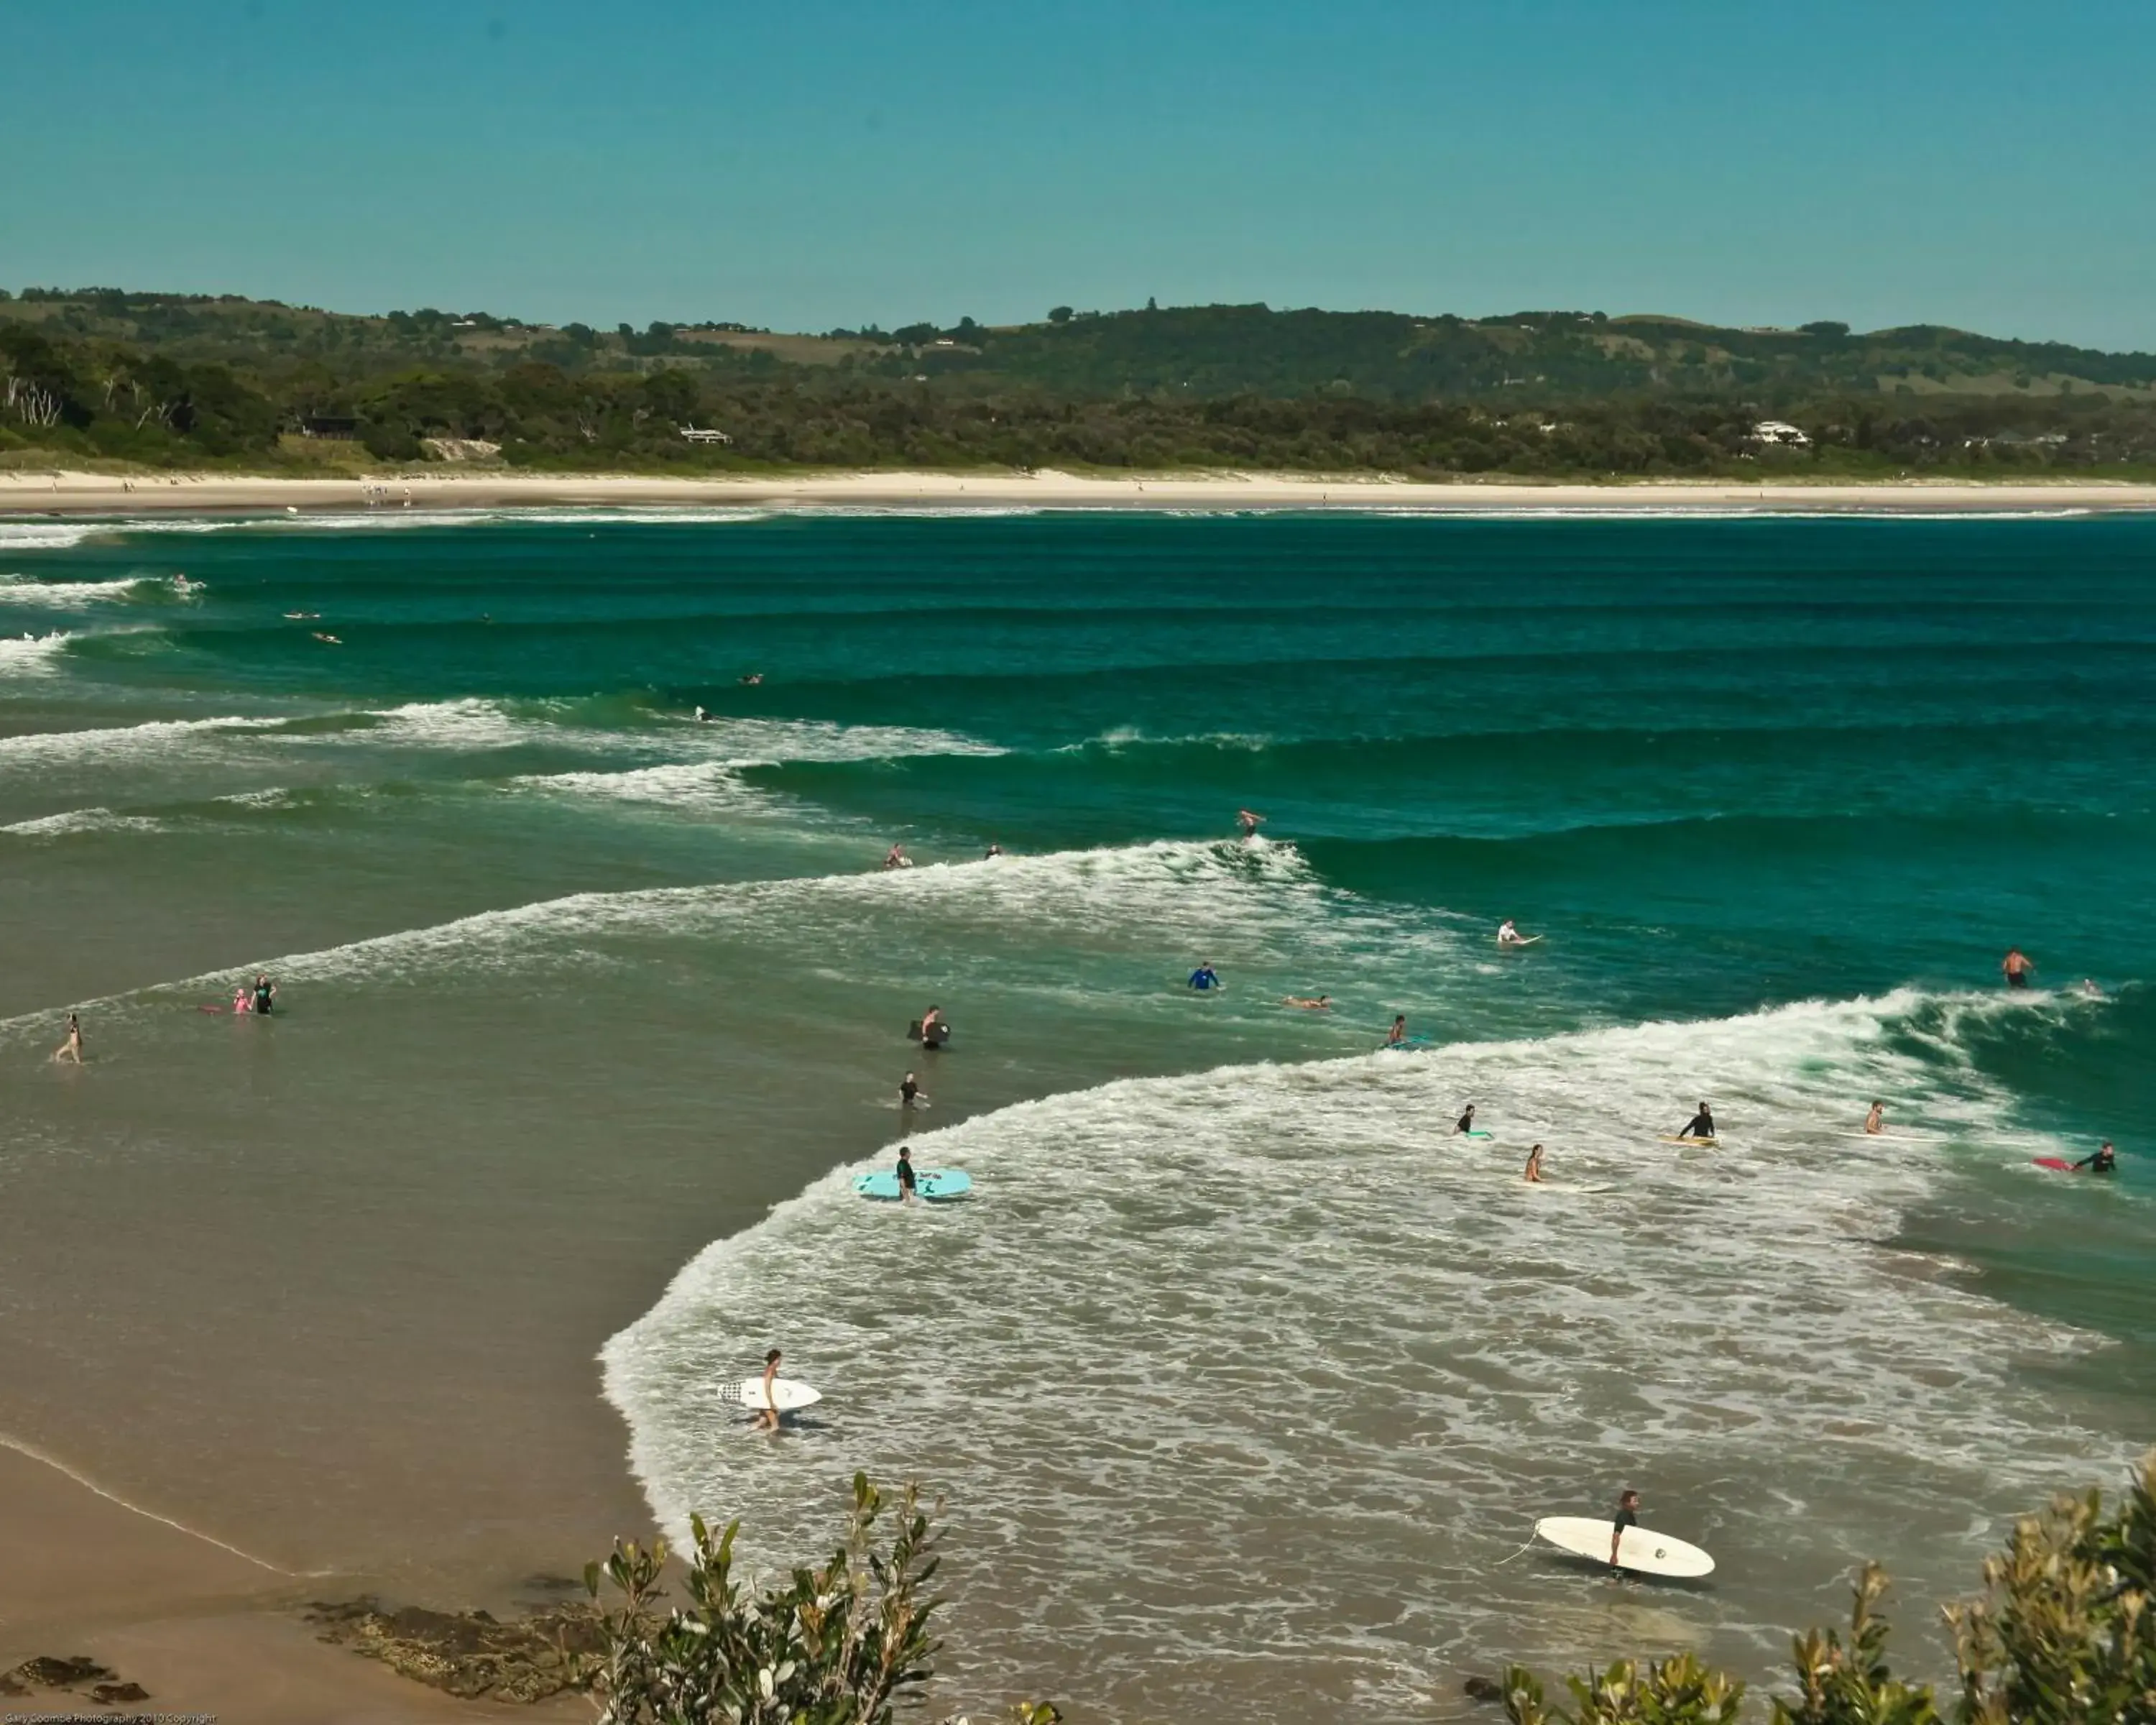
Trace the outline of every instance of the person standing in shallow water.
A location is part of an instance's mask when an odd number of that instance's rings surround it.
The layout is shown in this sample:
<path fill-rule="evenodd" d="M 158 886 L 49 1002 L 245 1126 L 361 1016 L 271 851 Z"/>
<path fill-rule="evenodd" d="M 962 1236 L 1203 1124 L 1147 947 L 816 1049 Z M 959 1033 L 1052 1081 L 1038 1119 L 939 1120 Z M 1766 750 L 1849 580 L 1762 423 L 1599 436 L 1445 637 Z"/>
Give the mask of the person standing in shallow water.
<path fill-rule="evenodd" d="M 277 990 L 266 975 L 259 973 L 252 988 L 252 1009 L 257 1015 L 270 1015 Z"/>
<path fill-rule="evenodd" d="M 780 1414 L 776 1401 L 776 1383 L 782 1357 L 781 1350 L 773 1348 L 767 1353 L 762 1379 L 765 1404 L 759 1412 L 757 1423 L 762 1430 L 775 1432 L 780 1428 Z"/>
<path fill-rule="evenodd" d="M 71 1011 L 68 1017 L 65 1037 L 63 1043 L 52 1057 L 55 1062 L 83 1065 L 85 1060 L 83 1036 L 78 1014 Z"/>
<path fill-rule="evenodd" d="M 1619 1505 L 1613 1521 L 1609 1565 L 1613 1574 L 1620 1572 L 1619 1554 L 1623 1535 L 1627 1527 L 1637 1527 L 1640 1494 L 1635 1490 L 1627 1487 L 1621 1492 Z"/>
<path fill-rule="evenodd" d="M 2030 976 L 2034 968 L 2033 962 L 2017 947 L 2010 947 L 2001 962 L 2001 969 L 2009 988 L 2025 988 L 2030 986 Z"/>
<path fill-rule="evenodd" d="M 1527 1183 L 1543 1183 L 1542 1165 L 1544 1148 L 1539 1142 L 1532 1146 L 1526 1164 L 1523 1178 Z"/>

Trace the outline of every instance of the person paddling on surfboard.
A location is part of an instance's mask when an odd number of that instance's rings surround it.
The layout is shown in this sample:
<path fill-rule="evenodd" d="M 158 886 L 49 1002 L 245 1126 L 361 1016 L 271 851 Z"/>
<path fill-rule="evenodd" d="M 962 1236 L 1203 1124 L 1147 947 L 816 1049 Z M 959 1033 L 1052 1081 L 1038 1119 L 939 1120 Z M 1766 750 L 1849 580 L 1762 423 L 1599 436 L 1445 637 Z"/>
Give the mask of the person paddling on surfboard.
<path fill-rule="evenodd" d="M 1329 995 L 1321 994 L 1316 996 L 1306 997 L 1291 995 L 1282 998 L 1281 1004 L 1294 1008 L 1307 1010 L 1328 1010 L 1332 1004 Z"/>
<path fill-rule="evenodd" d="M 2077 1171 L 2086 1168 L 2092 1173 L 2108 1175 L 2115 1173 L 2115 1152 L 2111 1141 L 2103 1141 L 2097 1150 L 2090 1156 L 2071 1164 L 2073 1170 Z"/>
<path fill-rule="evenodd" d="M 1619 1553 L 1623 1535 L 1627 1527 L 1637 1527 L 1640 1494 L 1635 1490 L 1627 1487 L 1621 1492 L 1619 1505 L 1613 1521 L 1609 1560 L 1609 1566 L 1613 1574 L 1620 1573 Z"/>
<path fill-rule="evenodd" d="M 1717 1135 L 1708 1103 L 1703 1100 L 1699 1102 L 1697 1113 L 1675 1137 L 1681 1138 L 1712 1139 Z"/>
<path fill-rule="evenodd" d="M 1862 1131 L 1866 1135 L 1884 1135 L 1883 1118 L 1884 1104 L 1882 1101 L 1875 1100 L 1871 1105 L 1864 1122 Z"/>
<path fill-rule="evenodd" d="M 779 1430 L 780 1421 L 775 1384 L 782 1358 L 782 1352 L 774 1347 L 767 1353 L 762 1379 L 765 1405 L 759 1413 L 757 1423 L 764 1430 L 774 1432 Z"/>

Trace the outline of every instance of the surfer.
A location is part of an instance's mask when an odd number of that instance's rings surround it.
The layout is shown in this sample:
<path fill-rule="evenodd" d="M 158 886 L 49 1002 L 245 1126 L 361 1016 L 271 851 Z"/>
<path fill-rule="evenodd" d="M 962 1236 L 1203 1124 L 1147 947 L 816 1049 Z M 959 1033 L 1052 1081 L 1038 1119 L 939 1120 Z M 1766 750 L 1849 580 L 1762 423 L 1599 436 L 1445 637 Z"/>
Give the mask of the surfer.
<path fill-rule="evenodd" d="M 1703 1100 L 1698 1103 L 1698 1111 L 1691 1121 L 1675 1136 L 1679 1138 L 1712 1139 L 1717 1136 L 1708 1103 Z"/>
<path fill-rule="evenodd" d="M 341 639 L 333 634 L 320 631 L 311 632 L 313 639 L 328 644 L 342 644 Z"/>
<path fill-rule="evenodd" d="M 1475 1131 L 1474 1122 L 1475 1106 L 1471 1104 L 1466 1106 L 1456 1121 L 1453 1130 L 1454 1135 L 1469 1135 Z"/>
<path fill-rule="evenodd" d="M 1405 1015 L 1397 1014 L 1388 1032 L 1385 1046 L 1396 1047 L 1403 1045 L 1408 1039 L 1407 1023 Z"/>
<path fill-rule="evenodd" d="M 985 852 L 983 860 L 988 860 L 1004 855 L 1005 852 L 999 843 L 992 841 L 988 845 Z"/>
<path fill-rule="evenodd" d="M 915 1072 L 907 1071 L 900 1085 L 901 1107 L 910 1111 L 927 1100 L 918 1082 Z"/>
<path fill-rule="evenodd" d="M 910 1158 L 910 1147 L 902 1144 L 900 1147 L 896 1170 L 896 1175 L 901 1204 L 913 1202 L 916 1191 L 916 1174 Z"/>
<path fill-rule="evenodd" d="M 762 1429 L 774 1432 L 779 1430 L 780 1421 L 775 1385 L 782 1356 L 781 1349 L 774 1348 L 767 1352 L 762 1379 L 765 1404 L 758 1415 L 757 1423 Z"/>
<path fill-rule="evenodd" d="M 1522 945 L 1527 943 L 1525 938 L 1519 932 L 1513 920 L 1507 917 L 1501 924 L 1496 937 L 1499 945 Z"/>
<path fill-rule="evenodd" d="M 2075 1171 L 2086 1169 L 2092 1173 L 2107 1175 L 2115 1173 L 2115 1152 L 2112 1142 L 2107 1140 L 2102 1142 L 2098 1149 L 2090 1156 L 2071 1164 Z"/>
<path fill-rule="evenodd" d="M 1613 1521 L 1609 1564 L 1613 1574 L 1620 1569 L 1618 1559 L 1622 1537 L 1627 1527 L 1637 1527 L 1640 1494 L 1635 1490 L 1627 1487 L 1621 1492 L 1619 1505 Z"/>
<path fill-rule="evenodd" d="M 1224 985 L 1212 965 L 1209 961 L 1204 963 L 1189 975 L 1187 986 L 1194 991 L 1204 993 L 1221 988 Z"/>
<path fill-rule="evenodd" d="M 1328 994 L 1320 994 L 1313 997 L 1290 996 L 1282 997 L 1281 1004 L 1291 1007 L 1306 1010 L 1329 1010 L 1332 1004 Z"/>
<path fill-rule="evenodd" d="M 1264 823 L 1265 817 L 1246 809 L 1238 810 L 1237 822 L 1242 837 L 1246 841 L 1255 839 L 1259 827 Z"/>
<path fill-rule="evenodd" d="M 894 843 L 888 850 L 881 865 L 882 869 L 886 871 L 912 866 L 910 859 L 906 856 L 902 844 Z"/>
<path fill-rule="evenodd" d="M 1883 1135 L 1883 1101 L 1876 1100 L 1871 1105 L 1864 1122 L 1862 1131 L 1866 1135 Z"/>
<path fill-rule="evenodd" d="M 696 722 L 702 723 L 709 721 L 710 716 L 706 709 L 701 704 L 694 708 L 694 716 Z"/>
<path fill-rule="evenodd" d="M 273 1003 L 277 993 L 276 988 L 265 975 L 258 973 L 252 988 L 252 1010 L 257 1014 L 270 1015 L 273 1009 Z"/>
<path fill-rule="evenodd" d="M 2030 985 L 2030 977 L 2035 968 L 2032 962 L 2017 947 L 2010 947 L 2002 961 L 2001 968 L 2009 988 L 2027 988 Z"/>
<path fill-rule="evenodd" d="M 1543 1183 L 1541 1168 L 1544 1148 L 1539 1142 L 1532 1146 L 1525 1167 L 1524 1179 L 1527 1183 Z"/>
<path fill-rule="evenodd" d="M 55 1062 L 70 1062 L 80 1066 L 85 1061 L 83 1037 L 78 1014 L 71 1012 L 68 1016 L 65 1039 L 52 1057 Z"/>
<path fill-rule="evenodd" d="M 742 686 L 760 686 L 764 680 L 763 674 L 759 671 L 743 674 L 737 680 Z"/>

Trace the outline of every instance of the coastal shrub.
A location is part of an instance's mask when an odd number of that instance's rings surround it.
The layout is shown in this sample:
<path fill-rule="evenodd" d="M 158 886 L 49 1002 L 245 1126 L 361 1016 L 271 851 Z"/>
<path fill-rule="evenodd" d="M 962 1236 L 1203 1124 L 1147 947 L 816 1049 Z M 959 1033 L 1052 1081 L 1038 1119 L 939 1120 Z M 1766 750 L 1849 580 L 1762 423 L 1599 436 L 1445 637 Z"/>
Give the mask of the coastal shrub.
<path fill-rule="evenodd" d="M 895 1502 L 888 1542 L 876 1536 L 887 1505 L 884 1494 L 857 1472 L 846 1538 L 820 1568 L 796 1568 L 788 1580 L 759 1593 L 745 1589 L 734 1574 L 735 1521 L 716 1538 L 701 1517 L 694 1518 L 685 1586 L 689 1604 L 660 1613 L 655 1605 L 669 1551 L 662 1540 L 648 1548 L 622 1543 L 606 1563 L 588 1565 L 584 1581 L 595 1599 L 607 1580 L 618 1599 L 602 1615 L 603 1649 L 590 1672 L 603 1725 L 890 1725 L 899 1699 L 928 1680 L 941 1644 L 930 1628 L 939 1600 L 927 1592 L 939 1564 L 934 1518 L 910 1484 Z M 1061 1715 L 1049 1704 L 1025 1702 L 1013 1712 L 1014 1725 L 1055 1725 Z"/>
<path fill-rule="evenodd" d="M 2098 1492 L 2057 1498 L 2047 1510 L 2018 1521 L 2006 1549 L 1985 1561 L 1983 1594 L 1943 1609 L 1956 1645 L 1957 1693 L 1943 1703 L 1928 1686 L 1894 1677 L 1887 1663 L 1888 1622 L 1877 1609 L 1887 1581 L 1878 1565 L 1868 1564 L 1856 1585 L 1849 1634 L 1815 1630 L 1793 1641 L 1794 1696 L 1771 1702 L 1774 1725 L 2147 1725 L 2156 1719 L 2156 1624 L 2150 1613 L 2156 1587 L 2156 1451 L 2143 1460 L 2117 1509 L 2107 1516 Z M 1686 1654 L 1661 1662 L 1620 1661 L 1600 1674 L 1567 1678 L 1573 1707 L 1552 1707 L 1541 1684 L 1522 1666 L 1507 1669 L 1501 1689 L 1513 1725 L 1730 1725 L 1740 1717 L 1744 1686 Z"/>

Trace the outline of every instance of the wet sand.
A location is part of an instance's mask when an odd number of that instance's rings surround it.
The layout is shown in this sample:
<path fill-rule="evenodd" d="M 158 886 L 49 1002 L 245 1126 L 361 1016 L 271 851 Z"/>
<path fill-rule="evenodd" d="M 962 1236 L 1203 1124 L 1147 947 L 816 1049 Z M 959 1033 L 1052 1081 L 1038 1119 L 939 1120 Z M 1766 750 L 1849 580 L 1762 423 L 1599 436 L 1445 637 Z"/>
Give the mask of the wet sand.
<path fill-rule="evenodd" d="M 386 471 L 370 480 L 212 475 L 119 476 L 68 471 L 0 474 L 0 513 L 89 514 L 175 511 L 477 508 L 530 506 L 725 507 L 795 505 L 861 507 L 1086 508 L 1550 510 L 1984 512 L 2059 510 L 2156 510 L 2156 485 L 2073 482 L 1982 484 L 1928 480 L 1887 484 L 1789 483 L 1744 485 L 1722 480 L 1661 480 L 1591 485 L 1477 480 L 1433 484 L 1369 476 L 1216 473 L 1108 477 L 1060 473 L 842 473 L 794 477 L 684 478 L 429 470 Z"/>

